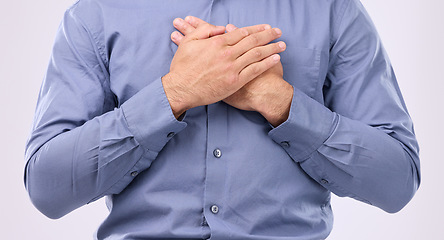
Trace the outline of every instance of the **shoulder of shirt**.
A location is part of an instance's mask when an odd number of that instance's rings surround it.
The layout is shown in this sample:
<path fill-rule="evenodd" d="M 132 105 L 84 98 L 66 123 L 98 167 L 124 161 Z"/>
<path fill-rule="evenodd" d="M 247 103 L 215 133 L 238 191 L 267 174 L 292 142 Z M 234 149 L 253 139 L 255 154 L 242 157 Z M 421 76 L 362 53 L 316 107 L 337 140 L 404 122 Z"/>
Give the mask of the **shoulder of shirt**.
<path fill-rule="evenodd" d="M 66 10 L 65 15 L 67 15 L 75 21 L 79 27 L 83 27 L 86 31 L 90 37 L 98 51 L 105 65 L 109 63 L 105 53 L 104 36 L 104 10 L 107 1 L 110 2 L 110 0 L 79 0 L 76 2 Z"/>
<path fill-rule="evenodd" d="M 100 19 L 103 11 L 103 0 L 77 0 L 74 4 L 67 9 L 67 13 L 71 15 L 72 17 L 81 19 L 88 23 L 96 21 Z"/>

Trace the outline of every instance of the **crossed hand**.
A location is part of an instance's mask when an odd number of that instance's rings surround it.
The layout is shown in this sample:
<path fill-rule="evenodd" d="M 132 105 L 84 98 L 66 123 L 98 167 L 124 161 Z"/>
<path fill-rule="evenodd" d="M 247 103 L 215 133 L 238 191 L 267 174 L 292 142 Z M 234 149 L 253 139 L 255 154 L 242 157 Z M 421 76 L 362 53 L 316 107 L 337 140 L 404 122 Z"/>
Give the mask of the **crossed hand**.
<path fill-rule="evenodd" d="M 266 24 L 251 26 L 243 28 L 237 28 L 231 24 L 225 26 L 214 26 L 196 17 L 188 16 L 185 20 L 178 18 L 174 20 L 173 24 L 180 32 L 176 31 L 171 34 L 171 40 L 179 46 L 170 66 L 170 72 L 162 78 L 164 88 L 174 114 L 177 118 L 187 110 L 196 107 L 222 101 L 241 110 L 256 111 L 262 114 L 272 125 L 277 126 L 288 118 L 294 88 L 283 79 L 283 70 L 278 53 L 283 52 L 287 45 L 283 42 L 269 43 L 281 36 L 282 32 L 276 28 L 272 28 Z"/>

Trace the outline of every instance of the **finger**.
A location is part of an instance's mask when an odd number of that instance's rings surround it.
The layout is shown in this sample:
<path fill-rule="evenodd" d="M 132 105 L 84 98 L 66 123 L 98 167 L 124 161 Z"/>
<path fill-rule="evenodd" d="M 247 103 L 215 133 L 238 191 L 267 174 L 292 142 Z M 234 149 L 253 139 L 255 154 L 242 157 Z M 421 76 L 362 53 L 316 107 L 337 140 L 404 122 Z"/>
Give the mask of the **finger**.
<path fill-rule="evenodd" d="M 198 28 L 199 26 L 203 26 L 209 23 L 199 18 L 192 16 L 187 16 L 185 19 L 186 22 L 195 28 Z M 209 36 L 210 37 L 218 35 L 225 33 L 225 28 L 222 28 L 222 27 L 212 32 L 211 33 Z"/>
<path fill-rule="evenodd" d="M 195 30 L 195 27 L 194 27 L 187 22 L 180 18 L 175 18 L 173 22 L 173 26 L 178 30 L 184 35 L 185 35 L 189 34 Z"/>
<path fill-rule="evenodd" d="M 206 23 L 201 25 L 200 25 L 195 29 L 197 30 L 193 31 L 184 37 L 183 41 L 195 40 L 206 39 L 213 36 L 218 35 L 225 32 L 225 27 L 223 26 L 215 26 L 211 24 Z"/>
<path fill-rule="evenodd" d="M 286 43 L 282 42 L 272 43 L 267 45 L 254 48 L 247 52 L 237 59 L 235 64 L 241 70 L 253 63 L 258 62 L 274 54 L 280 53 L 286 50 Z"/>
<path fill-rule="evenodd" d="M 189 23 L 189 24 L 195 28 L 199 27 L 199 26 L 204 24 L 208 24 L 207 22 L 199 18 L 192 16 L 187 16 L 185 19 L 185 21 Z"/>
<path fill-rule="evenodd" d="M 223 34 L 225 33 L 226 29 L 224 26 L 218 26 L 218 29 L 215 30 L 211 32 L 210 37 Z"/>
<path fill-rule="evenodd" d="M 259 24 L 261 25 L 256 25 L 242 28 L 238 28 L 228 33 L 224 36 L 225 40 L 225 42 L 229 45 L 233 45 L 237 43 L 248 36 L 256 33 L 264 31 L 267 29 L 271 29 L 271 26 L 267 24 Z"/>
<path fill-rule="evenodd" d="M 231 24 L 227 24 L 226 27 L 227 32 L 231 32 L 237 29 L 237 27 L 235 25 Z"/>
<path fill-rule="evenodd" d="M 238 42 L 237 44 L 233 46 L 232 53 L 233 51 L 233 56 L 237 56 L 238 57 L 253 48 L 264 45 L 280 37 L 282 34 L 281 30 L 277 28 L 272 28 L 274 29 L 269 29 L 256 33 L 252 34 Z"/>
<path fill-rule="evenodd" d="M 249 82 L 255 78 L 275 65 L 279 62 L 280 58 L 281 57 L 277 54 L 273 54 L 273 55 L 266 58 L 259 62 L 254 63 L 250 65 L 241 71 L 239 75 L 239 79 L 245 84 Z"/>
<path fill-rule="evenodd" d="M 180 33 L 178 31 L 174 31 L 171 35 L 171 40 L 177 45 L 179 45 L 182 40 L 183 40 L 184 36 Z"/>

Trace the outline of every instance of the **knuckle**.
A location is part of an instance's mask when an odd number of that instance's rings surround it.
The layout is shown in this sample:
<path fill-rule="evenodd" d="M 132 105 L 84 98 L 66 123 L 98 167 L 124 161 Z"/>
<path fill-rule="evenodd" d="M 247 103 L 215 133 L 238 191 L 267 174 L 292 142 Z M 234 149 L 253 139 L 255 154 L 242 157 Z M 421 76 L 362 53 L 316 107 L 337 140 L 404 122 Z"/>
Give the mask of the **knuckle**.
<path fill-rule="evenodd" d="M 232 56 L 233 54 L 232 50 L 230 48 L 226 48 L 226 49 L 222 51 L 222 56 L 220 57 L 225 58 Z"/>
<path fill-rule="evenodd" d="M 274 29 L 269 29 L 271 30 L 268 30 L 269 35 L 272 37 L 277 37 L 278 35 Z"/>
<path fill-rule="evenodd" d="M 226 80 L 226 84 L 231 85 L 236 83 L 237 81 L 238 83 L 239 76 L 238 74 L 232 73 L 228 75 L 227 74 Z"/>
<path fill-rule="evenodd" d="M 241 33 L 242 37 L 243 35 L 244 37 L 249 35 L 249 33 L 248 29 L 244 28 L 238 28 L 240 29 L 236 29 Z"/>
<path fill-rule="evenodd" d="M 258 64 L 255 64 L 251 66 L 251 70 L 252 74 L 257 75 L 259 74 L 261 69 L 260 68 Z"/>
<path fill-rule="evenodd" d="M 258 38 L 257 34 L 252 35 L 250 36 L 250 40 L 251 44 L 256 45 L 259 43 L 259 36 Z"/>
<path fill-rule="evenodd" d="M 218 36 L 213 38 L 214 40 L 214 44 L 218 46 L 220 46 L 225 45 L 226 41 L 227 40 L 223 37 L 221 37 Z"/>
<path fill-rule="evenodd" d="M 261 49 L 257 49 L 257 48 L 253 50 L 253 54 L 256 59 L 260 59 L 261 58 L 263 54 L 262 55 L 262 51 L 259 50 Z"/>

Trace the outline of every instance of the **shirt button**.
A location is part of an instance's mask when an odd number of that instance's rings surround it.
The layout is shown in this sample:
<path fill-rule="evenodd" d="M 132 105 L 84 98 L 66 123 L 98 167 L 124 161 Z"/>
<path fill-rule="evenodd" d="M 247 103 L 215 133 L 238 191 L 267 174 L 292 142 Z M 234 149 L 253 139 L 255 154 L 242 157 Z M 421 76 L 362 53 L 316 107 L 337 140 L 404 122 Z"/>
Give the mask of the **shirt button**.
<path fill-rule="evenodd" d="M 139 174 L 138 173 L 137 171 L 133 171 L 132 173 L 131 171 L 131 176 L 134 177 L 135 177 Z"/>
<path fill-rule="evenodd" d="M 173 132 L 169 132 L 171 133 L 168 133 L 167 137 L 170 138 L 171 138 L 176 134 Z"/>
<path fill-rule="evenodd" d="M 283 141 L 282 143 L 281 141 L 281 146 L 285 147 L 289 147 L 290 145 L 288 141 Z"/>
<path fill-rule="evenodd" d="M 211 207 L 211 211 L 213 214 L 217 214 L 219 211 L 219 207 L 216 205 L 212 205 Z"/>
<path fill-rule="evenodd" d="M 324 184 L 328 184 L 329 183 L 328 180 L 325 179 L 321 179 L 321 183 Z"/>
<path fill-rule="evenodd" d="M 221 150 L 217 148 L 217 150 L 216 148 L 213 152 L 213 154 L 216 158 L 220 158 L 222 154 Z"/>

